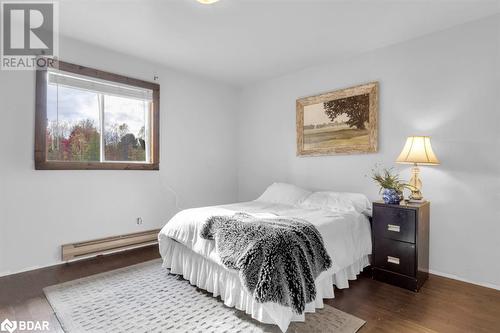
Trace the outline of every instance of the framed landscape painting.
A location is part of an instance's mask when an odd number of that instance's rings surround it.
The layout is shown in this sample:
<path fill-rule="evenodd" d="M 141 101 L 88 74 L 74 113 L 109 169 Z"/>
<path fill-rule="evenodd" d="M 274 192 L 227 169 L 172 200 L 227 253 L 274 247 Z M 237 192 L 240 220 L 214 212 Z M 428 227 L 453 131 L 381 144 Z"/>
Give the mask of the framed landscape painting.
<path fill-rule="evenodd" d="M 378 82 L 365 84 L 318 95 L 298 99 L 296 103 L 297 127 L 297 156 L 369 153 L 377 151 L 377 140 L 378 132 L 377 128 L 378 106 Z"/>

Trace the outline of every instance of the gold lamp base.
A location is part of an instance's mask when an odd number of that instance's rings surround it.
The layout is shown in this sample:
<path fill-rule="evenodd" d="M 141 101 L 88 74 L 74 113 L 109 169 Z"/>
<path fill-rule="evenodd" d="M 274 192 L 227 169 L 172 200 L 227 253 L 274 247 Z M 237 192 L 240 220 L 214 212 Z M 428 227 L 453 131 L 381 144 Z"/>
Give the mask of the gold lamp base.
<path fill-rule="evenodd" d="M 413 168 L 412 169 L 412 176 L 409 183 L 412 187 L 411 192 L 412 192 L 409 198 L 411 203 L 411 201 L 414 201 L 419 202 L 423 201 L 423 196 L 421 191 L 422 185 L 422 183 L 419 176 L 420 170 L 416 163 L 415 163 Z"/>

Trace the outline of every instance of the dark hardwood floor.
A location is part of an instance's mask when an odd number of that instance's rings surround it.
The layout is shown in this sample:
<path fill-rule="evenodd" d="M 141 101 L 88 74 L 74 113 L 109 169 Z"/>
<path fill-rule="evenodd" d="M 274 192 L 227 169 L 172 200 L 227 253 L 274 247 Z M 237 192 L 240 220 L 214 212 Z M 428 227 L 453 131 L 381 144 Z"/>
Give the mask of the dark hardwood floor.
<path fill-rule="evenodd" d="M 413 292 L 376 281 L 364 276 L 355 281 L 350 282 L 350 289 L 335 290 L 335 299 L 327 301 L 327 303 L 341 310 L 359 317 L 367 322 L 360 332 L 500 332 L 500 291 L 470 284 L 434 275 L 430 275 L 428 280 L 417 294 Z"/>
<path fill-rule="evenodd" d="M 396 287 L 372 280 L 365 272 L 355 281 L 351 281 L 349 289 L 335 290 L 335 299 L 326 301 L 326 303 L 368 321 L 359 332 L 500 332 L 500 291 L 477 286 L 432 275 L 418 294 Z M 0 322 L 7 318 L 11 320 L 49 320 L 52 332 L 63 332 L 44 296 L 42 289 L 47 286 L 114 269 L 131 265 L 159 257 L 157 246 L 149 247 L 57 266 L 41 269 L 0 278 Z"/>

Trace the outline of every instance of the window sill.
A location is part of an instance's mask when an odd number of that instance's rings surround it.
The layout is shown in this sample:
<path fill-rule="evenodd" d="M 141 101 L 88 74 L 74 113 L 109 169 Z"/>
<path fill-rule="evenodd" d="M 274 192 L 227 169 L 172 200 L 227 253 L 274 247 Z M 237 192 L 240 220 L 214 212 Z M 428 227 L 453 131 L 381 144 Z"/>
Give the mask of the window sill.
<path fill-rule="evenodd" d="M 69 162 L 47 161 L 35 161 L 35 169 L 38 170 L 135 170 L 154 171 L 159 170 L 159 163 L 138 163 L 116 162 L 102 162 L 97 163 L 91 162 Z"/>

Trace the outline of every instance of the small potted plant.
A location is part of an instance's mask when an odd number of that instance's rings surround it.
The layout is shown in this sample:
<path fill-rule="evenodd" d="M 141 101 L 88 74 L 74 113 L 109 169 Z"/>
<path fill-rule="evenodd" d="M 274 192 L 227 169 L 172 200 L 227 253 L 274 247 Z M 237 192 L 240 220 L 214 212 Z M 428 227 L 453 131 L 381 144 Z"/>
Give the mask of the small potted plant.
<path fill-rule="evenodd" d="M 372 178 L 380 187 L 379 193 L 382 193 L 382 197 L 385 204 L 399 204 L 403 199 L 403 190 L 406 188 L 410 189 L 413 187 L 409 184 L 405 183 L 401 181 L 398 174 L 394 173 L 392 168 L 388 169 L 383 169 L 382 172 L 375 169 L 372 170 Z"/>

